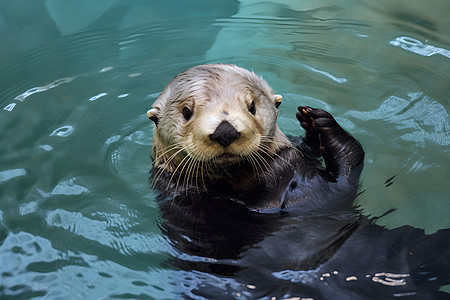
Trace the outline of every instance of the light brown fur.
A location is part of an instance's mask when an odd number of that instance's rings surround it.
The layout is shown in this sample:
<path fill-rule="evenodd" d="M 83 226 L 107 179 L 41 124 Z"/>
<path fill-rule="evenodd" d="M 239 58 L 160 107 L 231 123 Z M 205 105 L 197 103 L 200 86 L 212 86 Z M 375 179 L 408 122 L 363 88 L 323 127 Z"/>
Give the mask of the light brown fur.
<path fill-rule="evenodd" d="M 157 124 L 154 129 L 152 158 L 154 167 L 170 174 L 183 173 L 185 177 L 215 176 L 211 170 L 229 165 L 236 164 L 246 159 L 251 162 L 255 169 L 262 169 L 265 164 L 262 156 L 273 155 L 281 148 L 291 144 L 275 122 L 279 111 L 277 107 L 281 101 L 281 96 L 275 95 L 270 87 L 262 78 L 247 70 L 233 65 L 216 64 L 193 67 L 179 74 L 170 82 L 157 99 L 147 114 Z M 209 138 L 221 122 L 227 120 L 241 135 L 226 148 Z M 192 117 L 188 120 L 183 116 L 183 111 L 186 107 L 192 113 Z M 256 113 L 252 114 L 249 109 L 253 101 L 256 108 Z"/>

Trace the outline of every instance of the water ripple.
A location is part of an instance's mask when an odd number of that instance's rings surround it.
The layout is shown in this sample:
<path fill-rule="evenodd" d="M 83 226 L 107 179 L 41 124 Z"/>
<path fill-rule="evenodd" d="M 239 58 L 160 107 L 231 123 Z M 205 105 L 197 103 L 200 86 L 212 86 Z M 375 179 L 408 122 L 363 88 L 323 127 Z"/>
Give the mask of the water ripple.
<path fill-rule="evenodd" d="M 401 48 L 423 56 L 430 56 L 438 54 L 448 58 L 450 58 L 450 50 L 425 44 L 418 40 L 410 37 L 404 36 L 395 38 L 395 39 L 389 43 L 392 45 L 401 47 Z"/>
<path fill-rule="evenodd" d="M 0 184 L 1 184 L 13 178 L 14 178 L 27 175 L 27 171 L 25 169 L 21 168 L 19 169 L 13 169 L 0 171 Z"/>
<path fill-rule="evenodd" d="M 404 99 L 396 96 L 392 96 L 383 101 L 379 107 L 372 111 L 363 112 L 350 110 L 346 115 L 363 120 L 385 120 L 392 123 L 401 132 L 407 132 L 400 136 L 406 140 L 424 143 L 429 140 L 439 145 L 446 146 L 450 144 L 450 137 L 448 133 L 450 130 L 450 119 L 445 107 L 441 104 L 422 93 L 409 93 L 409 99 Z"/>
<path fill-rule="evenodd" d="M 67 125 L 60 127 L 54 130 L 50 135 L 51 136 L 66 137 L 72 134 L 74 130 L 74 127 L 70 125 Z"/>
<path fill-rule="evenodd" d="M 90 99 L 89 97 L 89 101 L 95 101 L 102 97 L 107 96 L 108 94 L 104 92 L 103 92 L 99 94 L 91 97 Z"/>
<path fill-rule="evenodd" d="M 230 284 L 241 290 L 254 288 L 212 276 L 178 271 L 171 273 L 164 264 L 175 251 L 159 230 L 160 217 L 154 192 L 148 186 L 152 127 L 145 113 L 169 80 L 182 70 L 197 64 L 219 62 L 236 63 L 263 75 L 273 88 L 285 97 L 278 121 L 284 132 L 295 136 L 303 133 L 295 117 L 296 105 L 320 107 L 332 112 L 340 124 L 360 139 L 368 155 L 363 175 L 363 184 L 366 191 L 360 198 L 363 209 L 371 214 L 397 207 L 396 212 L 380 221 L 391 227 L 409 224 L 431 230 L 448 227 L 448 151 L 450 129 L 448 107 L 450 97 L 448 63 L 448 21 L 439 18 L 447 11 L 435 16 L 424 11 L 409 12 L 419 4 L 380 11 L 382 4 L 372 8 L 367 1 L 350 1 L 352 5 L 318 2 L 276 2 L 241 1 L 241 5 L 230 4 L 230 14 L 195 11 L 193 17 L 183 11 L 168 9 L 170 14 L 158 16 L 153 5 L 145 10 L 139 6 L 115 5 L 96 23 L 74 34 L 61 37 L 32 50 L 0 60 L 0 90 L 0 145 L 0 180 L 2 199 L 0 206 L 0 296 L 23 298 L 65 298 L 76 295 L 82 298 L 167 298 L 174 289 L 190 290 L 204 283 Z M 310 281 L 309 272 L 288 271 L 271 274 L 287 281 Z M 371 278 L 379 284 L 402 284 L 403 280 L 388 273 L 381 273 Z M 341 279 L 352 284 L 361 279 L 347 275 Z M 59 18 L 57 26 L 64 31 L 64 18 Z M 134 18 L 130 11 L 136 12 L 142 18 Z M 81 7 L 88 5 L 88 0 L 82 0 Z"/>
<path fill-rule="evenodd" d="M 60 182 L 52 191 L 51 194 L 54 195 L 80 195 L 84 193 L 89 193 L 89 191 L 87 188 L 75 183 L 76 179 L 77 178 L 74 178 Z"/>

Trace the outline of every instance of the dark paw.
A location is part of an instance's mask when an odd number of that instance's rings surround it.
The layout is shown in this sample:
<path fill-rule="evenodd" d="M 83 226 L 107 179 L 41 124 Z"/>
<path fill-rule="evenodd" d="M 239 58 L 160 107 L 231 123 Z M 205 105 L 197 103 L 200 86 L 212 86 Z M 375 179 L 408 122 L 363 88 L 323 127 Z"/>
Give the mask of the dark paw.
<path fill-rule="evenodd" d="M 308 135 L 319 135 L 328 131 L 335 129 L 340 129 L 340 127 L 335 120 L 332 115 L 325 111 L 321 109 L 312 108 L 307 106 L 298 106 L 299 113 L 295 114 L 301 125 L 306 131 Z"/>
<path fill-rule="evenodd" d="M 306 140 L 310 147 L 316 153 L 320 155 L 324 155 L 327 148 L 337 135 L 341 135 L 343 131 L 342 129 L 331 114 L 321 109 L 312 108 L 307 106 L 298 106 L 299 111 L 296 116 L 302 126 L 306 131 Z"/>
<path fill-rule="evenodd" d="M 321 109 L 317 109 L 306 106 L 299 106 L 296 116 L 302 126 L 306 131 L 306 144 L 316 153 L 323 157 L 326 165 L 326 169 L 332 178 L 336 178 L 341 175 L 347 178 L 356 167 L 362 164 L 364 157 L 364 152 L 358 141 L 356 140 L 339 125 L 331 114 Z"/>

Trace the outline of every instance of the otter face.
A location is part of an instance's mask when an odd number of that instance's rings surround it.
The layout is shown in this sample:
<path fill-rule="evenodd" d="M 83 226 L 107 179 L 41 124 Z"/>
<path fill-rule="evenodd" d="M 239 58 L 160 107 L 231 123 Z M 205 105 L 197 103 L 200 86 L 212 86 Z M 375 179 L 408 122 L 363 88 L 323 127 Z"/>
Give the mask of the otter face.
<path fill-rule="evenodd" d="M 247 160 L 255 164 L 265 155 L 274 154 L 280 145 L 280 134 L 284 137 L 276 124 L 279 106 L 281 102 L 281 96 L 273 94 L 272 90 L 263 79 L 251 72 L 236 66 L 219 64 L 213 64 L 194 67 L 176 76 L 163 91 L 146 115 L 155 122 L 155 126 L 153 142 L 153 156 L 155 165 L 173 173 L 178 169 L 183 172 L 181 168 L 205 168 L 224 167 Z"/>

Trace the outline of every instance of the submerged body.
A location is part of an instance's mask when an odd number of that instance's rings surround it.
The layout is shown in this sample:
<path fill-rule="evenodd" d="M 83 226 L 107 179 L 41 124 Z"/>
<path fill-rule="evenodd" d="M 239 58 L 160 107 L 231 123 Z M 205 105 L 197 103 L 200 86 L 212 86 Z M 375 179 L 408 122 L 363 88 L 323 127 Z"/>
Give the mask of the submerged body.
<path fill-rule="evenodd" d="M 181 254 L 173 262 L 179 267 L 184 278 L 182 293 L 189 298 L 267 298 L 310 297 L 317 299 L 342 298 L 348 299 L 375 298 L 372 292 L 377 291 L 380 299 L 396 296 L 421 297 L 447 297 L 437 289 L 450 280 L 450 276 L 440 274 L 438 269 L 430 271 L 422 259 L 434 249 L 439 249 L 448 259 L 449 251 L 441 240 L 442 235 L 449 236 L 449 231 L 443 231 L 431 237 L 424 235 L 422 231 L 407 227 L 389 231 L 375 225 L 352 207 L 358 191 L 359 177 L 363 166 L 364 152 L 360 144 L 336 122 L 330 114 L 320 109 L 298 106 L 297 118 L 306 132 L 306 137 L 288 139 L 275 124 L 282 96 L 275 95 L 265 81 L 253 73 L 236 66 L 215 64 L 195 67 L 176 76 L 165 89 L 147 114 L 155 122 L 152 176 L 154 187 L 161 192 L 160 203 L 165 221 L 163 228 Z M 417 280 L 421 276 L 435 278 L 428 286 Z M 427 273 L 420 273 L 422 268 L 427 269 Z M 445 269 L 450 264 L 447 259 Z"/>

